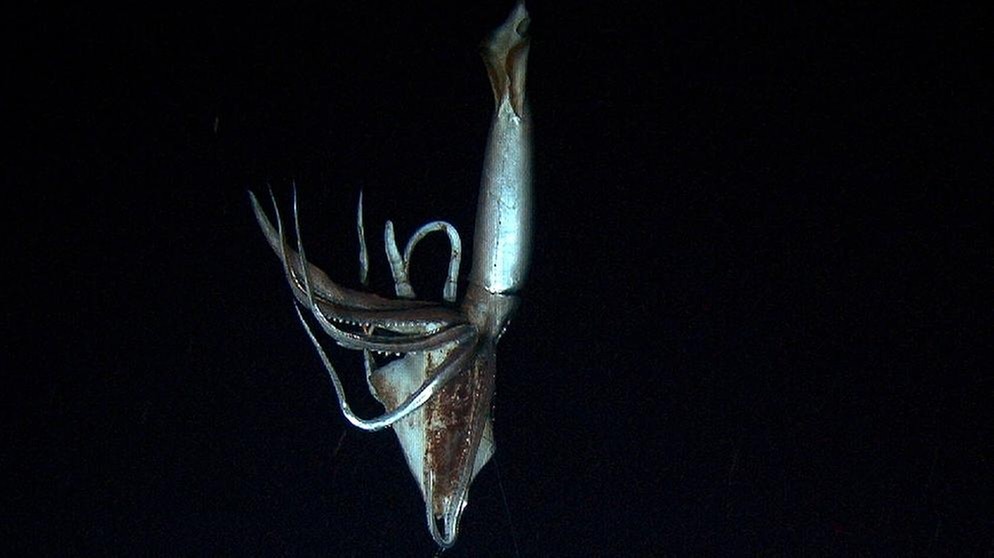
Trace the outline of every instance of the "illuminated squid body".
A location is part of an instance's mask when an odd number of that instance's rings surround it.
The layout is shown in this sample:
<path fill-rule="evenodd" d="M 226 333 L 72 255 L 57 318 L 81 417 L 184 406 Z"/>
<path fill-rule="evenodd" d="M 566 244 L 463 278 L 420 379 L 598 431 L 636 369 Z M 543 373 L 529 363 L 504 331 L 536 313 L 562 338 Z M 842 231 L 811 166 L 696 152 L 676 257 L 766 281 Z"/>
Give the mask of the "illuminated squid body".
<path fill-rule="evenodd" d="M 257 219 L 268 241 L 281 260 L 297 303 L 314 318 L 326 335 L 343 348 L 364 351 L 369 390 L 385 408 L 385 414 L 366 420 L 355 415 L 348 405 L 339 376 L 298 306 L 297 312 L 332 381 L 343 414 L 354 425 L 367 431 L 393 427 L 424 499 L 428 526 L 435 541 L 443 548 L 453 545 L 472 479 L 494 453 L 491 412 L 494 389 L 496 345 L 518 305 L 530 259 L 532 211 L 530 123 L 524 96 L 528 45 L 526 34 L 529 19 L 522 2 L 483 45 L 483 54 L 496 102 L 486 152 L 473 240 L 473 258 L 466 296 L 456 305 L 456 284 L 461 253 L 460 236 L 450 224 L 440 221 L 427 224 L 414 233 L 402 255 L 397 247 L 391 222 L 386 222 L 386 249 L 398 298 L 390 299 L 342 287 L 305 259 L 294 200 L 295 247 L 290 246 L 277 209 L 275 228 L 253 194 L 251 199 Z M 413 248 L 427 233 L 446 232 L 450 240 L 451 258 L 442 303 L 417 300 L 407 277 Z M 358 215 L 361 273 L 364 284 L 368 267 L 360 195 Z M 380 367 L 376 354 L 399 355 Z"/>

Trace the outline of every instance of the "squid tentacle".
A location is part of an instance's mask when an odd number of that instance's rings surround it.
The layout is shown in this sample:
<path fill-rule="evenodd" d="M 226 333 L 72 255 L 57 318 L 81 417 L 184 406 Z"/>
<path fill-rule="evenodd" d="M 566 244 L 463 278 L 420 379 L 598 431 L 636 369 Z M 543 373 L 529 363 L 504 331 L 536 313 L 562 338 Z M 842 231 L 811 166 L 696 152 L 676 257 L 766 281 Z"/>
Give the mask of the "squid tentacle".
<path fill-rule="evenodd" d="M 432 232 L 446 232 L 450 245 L 450 261 L 445 285 L 443 289 L 443 300 L 454 304 L 457 294 L 457 284 L 462 252 L 462 246 L 460 236 L 456 228 L 450 223 L 443 221 L 434 221 L 424 225 L 415 232 L 409 240 L 404 253 L 405 271 L 409 267 L 414 249 L 418 242 Z"/>
<path fill-rule="evenodd" d="M 467 323 L 466 319 L 447 308 L 440 306 L 428 306 L 407 310 L 364 310 L 336 304 L 329 304 L 317 298 L 315 303 L 324 315 L 330 320 L 334 322 L 366 327 L 377 326 L 387 330 L 402 333 L 408 332 L 412 328 L 418 328 L 425 331 L 434 331 L 444 328 Z M 301 289 L 298 293 L 295 288 L 295 295 L 298 301 L 307 305 L 306 293 Z"/>
<path fill-rule="evenodd" d="M 462 341 L 475 334 L 476 328 L 468 324 L 462 324 L 445 329 L 424 334 L 409 334 L 398 336 L 390 336 L 367 334 L 355 334 L 337 328 L 322 315 L 316 307 L 311 307 L 311 312 L 318 321 L 322 328 L 336 343 L 345 348 L 352 349 L 370 350 L 382 352 L 402 352 L 406 353 L 436 350 L 449 343 Z"/>
<path fill-rule="evenodd" d="M 360 310 L 373 311 L 406 310 L 422 308 L 433 304 L 425 301 L 387 299 L 374 294 L 342 287 L 330 279 L 322 270 L 306 262 L 301 262 L 299 256 L 291 250 L 283 251 L 281 244 L 283 240 L 280 212 L 278 206 L 273 198 L 274 209 L 278 227 L 273 227 L 254 194 L 249 192 L 256 218 L 271 248 L 284 259 L 284 266 L 294 271 L 307 265 L 311 268 L 311 277 L 315 284 L 315 291 L 319 302 Z M 302 292 L 301 284 L 292 276 L 291 284 Z M 294 292 L 299 297 L 301 293 Z"/>
<path fill-rule="evenodd" d="M 376 325 L 386 328 L 418 326 L 428 328 L 436 328 L 466 323 L 466 319 L 453 309 L 429 302 L 412 300 L 392 300 L 342 287 L 331 281 L 323 271 L 306 261 L 302 261 L 299 255 L 285 245 L 286 241 L 279 210 L 274 198 L 274 203 L 277 227 L 272 226 L 254 195 L 250 191 L 250 197 L 257 220 L 264 232 L 268 242 L 283 262 L 286 275 L 296 299 L 306 305 L 309 301 L 300 277 L 302 270 L 308 269 L 315 301 L 325 315 L 332 320 L 357 324 Z"/>
<path fill-rule="evenodd" d="M 458 325 L 444 330 L 396 337 L 377 335 L 371 333 L 357 334 L 348 332 L 336 327 L 323 315 L 315 302 L 314 293 L 311 287 L 309 266 L 305 265 L 302 274 L 303 287 L 307 298 L 307 305 L 311 313 L 318 321 L 324 331 L 343 347 L 354 349 L 367 349 L 379 351 L 410 352 L 433 350 L 452 342 L 462 342 L 475 333 L 475 328 L 468 324 Z M 293 192 L 293 212 L 295 233 L 297 241 L 297 252 L 302 262 L 307 262 L 300 229 L 297 192 Z M 281 245 L 285 252 L 286 248 L 285 237 L 282 233 L 282 224 L 280 221 L 280 234 L 283 241 Z"/>
<path fill-rule="evenodd" d="M 379 430 L 388 427 L 417 410 L 433 397 L 448 381 L 462 371 L 475 353 L 475 348 L 478 343 L 478 337 L 473 333 L 465 340 L 458 342 L 453 350 L 439 366 L 435 374 L 408 397 L 394 410 L 372 419 L 363 419 L 355 415 L 348 404 L 342 383 L 330 360 L 297 306 L 295 310 L 306 332 L 316 349 L 331 379 L 342 411 L 347 420 L 358 428 L 369 431 Z M 308 277 L 309 273 L 305 272 L 303 281 L 308 294 L 313 297 Z M 284 258 L 286 248 L 285 237 L 282 233 L 282 223 L 278 221 L 280 229 L 280 237 L 284 240 L 281 246 Z M 298 249 L 303 260 L 303 249 L 298 236 Z M 295 210 L 295 223 L 299 228 L 299 221 Z M 296 195 L 293 202 L 296 209 Z"/>
<path fill-rule="evenodd" d="M 436 373 L 393 410 L 371 419 L 362 419 L 353 412 L 347 402 L 342 383 L 330 360 L 301 313 L 300 309 L 295 306 L 295 310 L 308 336 L 315 348 L 332 382 L 343 414 L 350 423 L 363 430 L 374 431 L 389 427 L 413 413 L 434 397 L 447 382 L 464 370 L 469 361 L 473 358 L 478 341 L 476 335 L 461 343 L 457 343 L 454 349 L 439 366 Z"/>
<path fill-rule="evenodd" d="M 400 253 L 397 246 L 394 231 L 393 221 L 387 220 L 385 227 L 384 234 L 385 250 L 395 284 L 395 291 L 398 297 L 405 299 L 411 299 L 415 298 L 415 294 L 409 280 L 407 263 Z"/>
<path fill-rule="evenodd" d="M 364 228 L 363 209 L 363 190 L 360 189 L 357 207 L 357 231 L 359 240 L 360 278 L 360 283 L 365 286 L 368 284 L 368 278 L 369 260 Z M 367 384 L 372 393 L 375 389 L 371 381 L 372 375 L 377 369 L 377 365 L 371 350 L 367 349 L 362 349 L 364 368 Z M 376 327 L 372 326 L 365 329 L 371 334 L 375 333 Z"/>
<path fill-rule="evenodd" d="M 364 286 L 368 286 L 368 277 L 369 263 L 368 252 L 365 237 L 363 215 L 363 191 L 360 189 L 357 210 L 357 229 L 359 241 L 360 279 L 360 283 Z"/>
<path fill-rule="evenodd" d="M 302 240 L 296 190 L 293 195 L 293 222 L 286 232 L 272 191 L 276 228 L 254 195 L 249 192 L 255 216 L 269 244 L 279 258 L 296 302 L 294 309 L 329 376 L 342 413 L 351 425 L 369 432 L 394 426 L 408 465 L 421 488 L 430 534 L 443 550 L 455 543 L 471 480 L 494 454 L 491 411 L 495 380 L 495 347 L 519 303 L 518 294 L 525 282 L 532 249 L 531 127 L 524 92 L 528 47 L 528 16 L 523 0 L 518 1 L 513 12 L 481 45 L 496 104 L 486 147 L 473 242 L 473 259 L 463 303 L 456 307 L 458 270 L 462 255 L 461 239 L 452 224 L 437 220 L 418 227 L 400 253 L 391 221 L 386 222 L 385 245 L 397 297 L 390 299 L 341 286 L 306 258 Z M 361 418 L 349 407 L 342 381 L 312 326 L 315 319 L 334 344 L 362 351 L 367 383 L 372 396 L 384 406 L 378 417 Z M 417 301 L 409 276 L 413 251 L 422 239 L 433 232 L 447 232 L 450 250 L 449 267 L 440 302 Z M 360 190 L 356 225 L 359 238 L 359 281 L 368 284 L 369 256 L 364 230 L 363 195 Z M 406 355 L 377 371 L 379 351 Z M 295 244 L 287 235 L 296 233 Z"/>
<path fill-rule="evenodd" d="M 429 222 L 418 229 L 411 237 L 406 245 L 403 257 L 401 257 L 396 243 L 393 222 L 388 220 L 385 227 L 385 241 L 387 257 L 391 267 L 391 271 L 395 282 L 397 296 L 404 298 L 414 298 L 415 294 L 409 280 L 409 269 L 414 248 L 424 237 L 434 232 L 446 232 L 450 245 L 450 259 L 446 281 L 443 288 L 443 299 L 451 303 L 455 302 L 457 293 L 457 282 L 462 253 L 460 237 L 456 228 L 448 222 L 442 221 Z"/>

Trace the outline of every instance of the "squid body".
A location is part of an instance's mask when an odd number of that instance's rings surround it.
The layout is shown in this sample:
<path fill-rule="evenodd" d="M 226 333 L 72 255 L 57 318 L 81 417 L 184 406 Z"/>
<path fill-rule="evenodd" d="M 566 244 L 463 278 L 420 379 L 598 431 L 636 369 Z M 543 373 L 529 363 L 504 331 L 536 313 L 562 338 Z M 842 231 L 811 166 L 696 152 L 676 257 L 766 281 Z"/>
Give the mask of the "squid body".
<path fill-rule="evenodd" d="M 250 192 L 253 209 L 268 242 L 281 261 L 297 305 L 297 313 L 329 375 L 345 418 L 363 430 L 394 429 L 424 499 L 428 528 L 439 547 L 447 548 L 455 542 L 470 483 L 494 453 L 491 417 L 497 343 L 518 306 L 530 262 L 532 231 L 532 202 L 530 120 L 525 99 L 525 78 L 529 45 L 527 37 L 528 13 L 520 1 L 507 19 L 481 46 L 495 101 L 480 189 L 467 291 L 458 304 L 456 289 L 461 252 L 460 236 L 450 224 L 439 221 L 426 224 L 413 235 L 402 254 L 397 247 L 392 224 L 387 222 L 385 234 L 387 256 L 395 283 L 397 299 L 342 287 L 306 259 L 301 241 L 295 196 L 293 218 L 297 244 L 291 247 L 277 208 L 274 225 Z M 304 314 L 310 314 L 323 332 L 342 348 L 363 351 L 369 392 L 386 408 L 381 417 L 359 418 L 348 405 L 340 378 Z M 418 241 L 431 232 L 445 232 L 450 240 L 451 258 L 442 302 L 417 300 L 407 277 L 411 255 Z M 358 218 L 362 283 L 368 267 L 360 194 Z M 383 354 L 397 355 L 387 362 Z"/>

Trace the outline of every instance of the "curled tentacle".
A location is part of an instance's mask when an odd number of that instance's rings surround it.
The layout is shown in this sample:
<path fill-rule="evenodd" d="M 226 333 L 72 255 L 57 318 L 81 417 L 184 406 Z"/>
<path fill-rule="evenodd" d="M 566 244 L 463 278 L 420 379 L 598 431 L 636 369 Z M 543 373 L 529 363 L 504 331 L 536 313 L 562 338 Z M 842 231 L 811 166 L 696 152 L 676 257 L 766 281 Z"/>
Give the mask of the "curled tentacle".
<path fill-rule="evenodd" d="M 384 298 L 377 295 L 345 288 L 332 281 L 323 271 L 316 267 L 308 264 L 311 269 L 311 277 L 317 299 L 322 302 L 344 305 L 367 310 L 390 310 L 409 309 L 428 305 L 431 303 L 416 301 L 400 301 Z M 255 196 L 250 191 L 250 196 L 256 217 L 272 249 L 284 260 L 284 264 L 293 271 L 302 269 L 303 264 L 296 253 L 288 249 L 284 253 L 282 243 L 283 239 L 280 213 L 273 200 L 276 215 L 277 227 L 273 227 Z M 293 277 L 292 286 L 302 291 L 298 282 Z"/>
<path fill-rule="evenodd" d="M 409 352 L 435 350 L 448 343 L 464 341 L 475 334 L 475 327 L 468 324 L 461 324 L 436 331 L 432 330 L 422 333 L 399 336 L 383 336 L 364 332 L 360 334 L 348 332 L 333 325 L 321 311 L 315 300 L 310 278 L 312 266 L 304 265 L 301 274 L 306 303 L 313 316 L 318 320 L 323 330 L 340 345 L 347 348 L 388 352 Z M 300 231 L 299 216 L 296 191 L 293 193 L 293 212 L 295 233 L 297 240 L 297 253 L 301 262 L 306 264 L 307 260 Z M 287 250 L 285 238 L 282 231 L 282 223 L 278 220 L 282 251 L 285 257 Z"/>
<path fill-rule="evenodd" d="M 416 411 L 436 395 L 443 386 L 462 371 L 473 358 L 478 339 L 474 336 L 464 342 L 456 344 L 454 349 L 439 366 L 432 377 L 424 383 L 395 409 L 372 419 L 363 419 L 354 414 L 347 402 L 342 383 L 330 360 L 301 313 L 299 308 L 295 307 L 298 316 L 308 336 L 315 348 L 332 382 L 343 414 L 350 423 L 363 430 L 374 431 L 389 427 Z"/>
<path fill-rule="evenodd" d="M 377 325 L 388 329 L 397 328 L 400 332 L 406 327 L 412 326 L 437 328 L 465 323 L 465 319 L 455 310 L 431 302 L 411 300 L 393 300 L 339 286 L 335 283 L 319 268 L 307 262 L 285 244 L 286 240 L 279 211 L 274 202 L 277 226 L 273 227 L 261 207 L 255 195 L 249 192 L 256 218 L 270 245 L 283 262 L 288 281 L 297 300 L 308 305 L 310 301 L 302 280 L 303 270 L 307 269 L 315 304 L 321 309 L 321 313 L 333 321 L 367 325 Z"/>
<path fill-rule="evenodd" d="M 406 245 L 403 258 L 398 250 L 392 221 L 387 221 L 385 228 L 385 241 L 387 257 L 391 267 L 391 271 L 395 282 L 397 296 L 411 300 L 415 295 L 409 279 L 410 264 L 414 248 L 424 237 L 434 232 L 446 232 L 450 245 L 450 259 L 446 281 L 443 290 L 443 299 L 448 302 L 455 302 L 457 291 L 457 282 L 462 253 L 460 237 L 455 227 L 446 221 L 433 221 L 422 226 L 413 234 Z"/>
<path fill-rule="evenodd" d="M 416 231 L 409 240 L 404 252 L 404 263 L 405 271 L 409 270 L 410 263 L 413 251 L 418 242 L 432 232 L 447 232 L 450 244 L 450 260 L 446 282 L 443 291 L 443 299 L 449 302 L 456 302 L 457 282 L 461 258 L 461 239 L 455 227 L 446 221 L 434 221 L 424 225 Z"/>
<path fill-rule="evenodd" d="M 373 419 L 363 419 L 354 414 L 347 402 L 344 392 L 344 388 L 338 375 L 322 347 L 304 318 L 298 307 L 294 308 L 306 332 L 316 349 L 332 381 L 342 412 L 349 422 L 359 428 L 372 431 L 388 427 L 417 410 L 433 397 L 449 380 L 461 372 L 474 355 L 474 349 L 478 341 L 477 336 L 472 332 L 457 343 L 449 355 L 440 365 L 431 379 L 425 382 L 402 403 L 393 410 Z M 299 222 L 295 194 L 294 202 L 295 226 L 298 230 L 298 250 L 301 261 L 306 262 L 302 244 L 299 239 Z M 310 286 L 309 274 L 306 270 L 303 274 L 304 288 L 313 309 L 314 306 L 314 293 Z M 282 233 L 282 223 L 278 220 L 281 254 L 285 262 L 287 258 L 285 237 Z"/>

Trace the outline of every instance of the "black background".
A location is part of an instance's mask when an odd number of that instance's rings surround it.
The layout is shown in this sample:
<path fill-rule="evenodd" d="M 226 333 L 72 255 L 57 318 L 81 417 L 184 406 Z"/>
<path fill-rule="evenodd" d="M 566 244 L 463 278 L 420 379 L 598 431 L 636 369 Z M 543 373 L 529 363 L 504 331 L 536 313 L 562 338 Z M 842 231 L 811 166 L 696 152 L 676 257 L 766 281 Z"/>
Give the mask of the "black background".
<path fill-rule="evenodd" d="M 990 342 L 991 232 L 990 50 L 982 47 L 984 9 L 764 9 L 748 4 L 682 7 L 599 2 L 563 5 L 531 4 L 533 41 L 528 84 L 535 129 L 537 214 L 535 255 L 522 308 L 500 346 L 495 418 L 498 453 L 473 486 L 457 547 L 446 555 L 899 555 L 992 552 L 991 362 L 981 354 Z M 3 546 L 28 555 L 431 555 L 421 500 L 392 435 L 347 429 L 318 360 L 297 322 L 279 266 L 252 219 L 246 192 L 272 190 L 286 211 L 296 182 L 308 255 L 340 282 L 356 287 L 355 201 L 363 188 L 376 291 L 391 292 L 379 231 L 392 218 L 402 239 L 423 222 L 446 218 L 470 241 L 481 162 L 492 99 L 476 44 L 509 12 L 505 1 L 479 7 L 409 7 L 300 3 L 259 11 L 171 5 L 150 11 L 73 8 L 7 15 L 4 51 L 9 114 L 4 264 L 4 478 Z M 418 250 L 415 288 L 436 298 L 444 274 L 445 242 L 434 239 Z M 362 414 L 372 414 L 355 355 L 332 351 Z"/>

